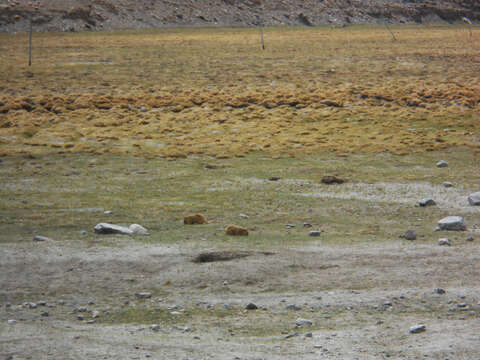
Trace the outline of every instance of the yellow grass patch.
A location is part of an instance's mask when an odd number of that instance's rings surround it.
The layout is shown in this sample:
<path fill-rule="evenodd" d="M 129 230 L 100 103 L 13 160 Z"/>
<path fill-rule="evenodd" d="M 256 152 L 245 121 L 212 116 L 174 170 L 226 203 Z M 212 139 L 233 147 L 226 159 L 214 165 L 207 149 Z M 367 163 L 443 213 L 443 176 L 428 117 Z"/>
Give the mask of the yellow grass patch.
<path fill-rule="evenodd" d="M 382 27 L 337 29 L 323 28 L 278 28 L 265 30 L 266 51 L 260 50 L 258 32 L 254 29 L 193 29 L 134 32 L 59 34 L 34 34 L 34 67 L 25 67 L 27 38 L 25 34 L 0 36 L 0 147 L 2 154 L 60 152 L 127 153 L 144 156 L 158 156 L 175 159 L 195 155 L 207 155 L 222 158 L 241 156 L 253 151 L 263 151 L 275 156 L 328 151 L 344 155 L 350 152 L 391 152 L 399 154 L 421 151 L 431 151 L 453 146 L 469 146 L 480 149 L 480 29 L 474 29 L 472 38 L 460 27 L 405 27 L 393 29 L 398 39 L 395 43 Z"/>

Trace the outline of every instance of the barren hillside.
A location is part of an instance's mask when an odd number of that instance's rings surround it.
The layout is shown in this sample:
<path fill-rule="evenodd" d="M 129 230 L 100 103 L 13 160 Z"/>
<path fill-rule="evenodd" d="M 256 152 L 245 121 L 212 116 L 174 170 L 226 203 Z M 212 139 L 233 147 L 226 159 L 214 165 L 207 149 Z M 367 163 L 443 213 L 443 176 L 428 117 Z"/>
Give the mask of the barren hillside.
<path fill-rule="evenodd" d="M 189 26 L 252 26 L 262 22 L 266 25 L 304 25 L 308 26 L 321 25 L 341 26 L 351 24 L 380 23 L 386 22 L 395 24 L 408 23 L 432 23 L 443 22 L 454 23 L 462 21 L 463 16 L 474 22 L 480 22 L 480 3 L 475 0 L 353 0 L 192 0 L 171 1 L 167 0 L 48 0 L 36 1 L 14 0 L 0 0 L 0 32 L 14 32 L 25 31 L 28 27 L 28 21 L 32 16 L 36 31 L 70 31 L 112 29 L 126 29 Z"/>

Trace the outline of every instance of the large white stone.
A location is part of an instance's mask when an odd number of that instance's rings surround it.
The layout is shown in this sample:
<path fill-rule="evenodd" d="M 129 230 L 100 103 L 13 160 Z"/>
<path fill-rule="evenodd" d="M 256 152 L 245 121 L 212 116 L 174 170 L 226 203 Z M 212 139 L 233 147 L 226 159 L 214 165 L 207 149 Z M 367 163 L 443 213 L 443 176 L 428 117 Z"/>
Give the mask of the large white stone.
<path fill-rule="evenodd" d="M 149 234 L 147 229 L 142 226 L 138 224 L 131 224 L 129 227 L 129 229 L 134 233 L 132 234 L 141 235 L 147 235 Z"/>
<path fill-rule="evenodd" d="M 98 223 L 94 228 L 94 232 L 100 234 L 115 234 L 132 235 L 133 231 L 126 227 L 112 224 L 104 223 Z"/>
<path fill-rule="evenodd" d="M 468 196 L 468 198 L 467 198 L 470 205 L 475 206 L 480 206 L 480 192 L 476 192 Z"/>
<path fill-rule="evenodd" d="M 438 228 L 441 230 L 448 230 L 461 231 L 466 230 L 466 224 L 462 216 L 449 216 L 442 219 L 438 222 Z"/>

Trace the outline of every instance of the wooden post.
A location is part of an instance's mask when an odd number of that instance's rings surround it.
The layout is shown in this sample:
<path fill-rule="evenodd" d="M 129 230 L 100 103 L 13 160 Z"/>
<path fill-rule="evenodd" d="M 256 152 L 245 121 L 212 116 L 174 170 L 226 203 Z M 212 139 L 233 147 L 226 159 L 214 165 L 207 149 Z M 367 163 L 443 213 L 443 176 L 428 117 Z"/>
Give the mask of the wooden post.
<path fill-rule="evenodd" d="M 263 31 L 263 25 L 264 24 L 260 23 L 260 28 L 261 42 L 262 50 L 265 50 L 264 40 Z"/>
<path fill-rule="evenodd" d="M 392 37 L 392 40 L 395 41 L 397 40 L 394 34 L 388 25 L 388 24 L 385 20 L 384 24 L 387 29 L 390 33 Z"/>
<path fill-rule="evenodd" d="M 29 66 L 32 66 L 32 41 L 33 25 L 32 20 L 30 17 L 29 35 Z"/>

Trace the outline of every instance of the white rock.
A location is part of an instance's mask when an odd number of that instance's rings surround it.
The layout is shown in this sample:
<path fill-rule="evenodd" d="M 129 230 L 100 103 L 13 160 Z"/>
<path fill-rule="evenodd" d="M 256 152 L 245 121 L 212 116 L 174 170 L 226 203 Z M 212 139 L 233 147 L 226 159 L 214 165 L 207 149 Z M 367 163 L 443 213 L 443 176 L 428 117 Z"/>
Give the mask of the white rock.
<path fill-rule="evenodd" d="M 17 321 L 13 319 L 11 319 L 6 322 L 9 324 L 13 324 L 17 323 Z"/>
<path fill-rule="evenodd" d="M 462 216 L 449 216 L 442 219 L 438 222 L 438 228 L 441 230 L 448 230 L 461 231 L 466 230 L 466 224 Z"/>
<path fill-rule="evenodd" d="M 100 315 L 99 311 L 93 311 L 92 315 L 92 319 L 93 317 L 94 319 L 99 317 Z"/>
<path fill-rule="evenodd" d="M 51 239 L 47 237 L 42 236 L 38 236 L 38 235 L 34 237 L 33 240 L 36 241 L 40 242 L 45 241 L 51 241 Z"/>
<path fill-rule="evenodd" d="M 132 224 L 129 226 L 129 230 L 131 230 L 133 234 L 140 235 L 149 235 L 148 230 L 142 226 L 138 224 Z"/>
<path fill-rule="evenodd" d="M 409 333 L 416 334 L 416 333 L 420 333 L 426 331 L 426 326 L 424 325 L 416 325 L 412 327 L 411 327 L 409 331 Z"/>
<path fill-rule="evenodd" d="M 438 245 L 441 246 L 451 246 L 451 242 L 449 238 L 440 238 L 438 242 Z"/>
<path fill-rule="evenodd" d="M 448 166 L 448 162 L 444 161 L 446 160 L 442 160 L 438 162 L 437 162 L 436 166 L 440 168 L 446 167 Z"/>
<path fill-rule="evenodd" d="M 471 206 L 480 206 L 480 192 L 476 192 L 468 196 L 467 200 Z"/>
<path fill-rule="evenodd" d="M 311 325 L 313 324 L 312 320 L 304 319 L 300 318 L 296 320 L 296 325 L 298 326 L 307 325 Z"/>
<path fill-rule="evenodd" d="M 94 232 L 100 234 L 116 234 L 131 235 L 134 233 L 129 228 L 117 225 L 105 223 L 98 223 L 94 228 Z"/>

